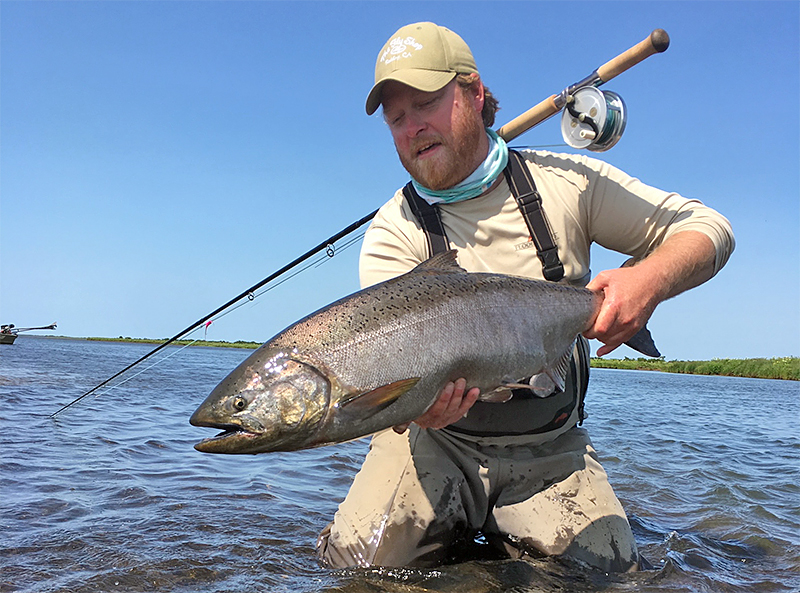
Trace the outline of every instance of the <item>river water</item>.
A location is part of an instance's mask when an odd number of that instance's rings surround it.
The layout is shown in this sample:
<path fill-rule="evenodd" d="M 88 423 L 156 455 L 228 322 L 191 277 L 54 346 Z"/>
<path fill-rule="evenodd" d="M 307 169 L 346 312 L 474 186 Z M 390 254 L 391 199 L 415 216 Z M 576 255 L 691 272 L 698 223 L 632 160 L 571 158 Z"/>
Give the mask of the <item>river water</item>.
<path fill-rule="evenodd" d="M 315 536 L 329 522 L 368 448 L 365 440 L 308 451 L 247 456 L 215 456 L 196 452 L 191 445 L 210 432 L 189 426 L 188 417 L 213 387 L 251 351 L 216 348 L 167 349 L 171 357 L 98 398 L 93 395 L 51 420 L 53 412 L 151 350 L 154 346 L 21 336 L 13 346 L 0 346 L 0 459 L 3 465 L 0 498 L 0 592 L 306 592 L 349 593 L 398 592 L 685 591 L 800 592 L 800 387 L 796 382 L 593 369 L 585 424 L 631 521 L 641 551 L 653 567 L 631 575 L 608 575 L 583 571 L 554 560 L 518 561 L 477 560 L 430 570 L 398 569 L 327 570 L 318 565 L 314 551 Z"/>

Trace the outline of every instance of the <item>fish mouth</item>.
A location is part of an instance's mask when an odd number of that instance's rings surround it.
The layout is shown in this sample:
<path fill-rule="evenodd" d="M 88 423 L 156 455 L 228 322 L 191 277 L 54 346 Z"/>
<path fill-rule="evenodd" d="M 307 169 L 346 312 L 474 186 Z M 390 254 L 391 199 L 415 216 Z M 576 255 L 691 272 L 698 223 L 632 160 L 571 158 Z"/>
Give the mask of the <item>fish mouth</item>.
<path fill-rule="evenodd" d="M 230 423 L 221 423 L 207 420 L 199 417 L 195 414 L 190 419 L 190 423 L 194 426 L 217 429 L 223 431 L 214 436 L 206 438 L 194 445 L 195 449 L 202 452 L 213 453 L 235 453 L 247 448 L 247 444 L 259 435 L 239 425 Z"/>
<path fill-rule="evenodd" d="M 220 429 L 223 431 L 214 436 L 206 438 L 194 445 L 195 449 L 201 452 L 212 453 L 233 453 L 238 452 L 244 448 L 247 444 L 258 436 L 257 434 L 246 430 L 238 426 L 230 425 L 203 425 L 207 427 Z"/>

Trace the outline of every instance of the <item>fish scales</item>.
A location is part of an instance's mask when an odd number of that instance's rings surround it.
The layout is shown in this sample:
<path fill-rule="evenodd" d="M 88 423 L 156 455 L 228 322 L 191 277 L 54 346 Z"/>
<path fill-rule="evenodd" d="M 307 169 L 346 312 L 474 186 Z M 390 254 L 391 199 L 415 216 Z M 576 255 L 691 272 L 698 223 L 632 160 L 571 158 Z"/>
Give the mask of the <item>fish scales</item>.
<path fill-rule="evenodd" d="M 432 279 L 411 278 L 372 292 L 363 299 L 354 299 L 343 306 L 330 309 L 327 313 L 298 324 L 276 337 L 272 343 L 311 352 L 330 369 L 336 371 L 341 381 L 362 390 L 373 389 L 401 378 L 418 375 L 423 368 L 434 383 L 465 376 L 483 390 L 496 386 L 498 368 L 505 379 L 519 379 L 523 376 L 505 375 L 521 365 L 524 373 L 533 364 L 542 364 L 544 353 L 557 344 L 566 341 L 562 351 L 585 326 L 593 311 L 593 298 L 590 292 L 520 279 L 501 278 L 483 274 L 441 274 Z M 392 299 L 397 300 L 395 290 L 418 294 L 416 298 L 394 305 Z M 546 318 L 560 319 L 557 330 L 546 326 Z M 572 297 L 565 299 L 551 299 L 554 290 Z M 326 339 L 315 344 L 308 338 L 325 333 Z"/>
<path fill-rule="evenodd" d="M 192 424 L 225 428 L 230 433 L 198 444 L 197 449 L 213 452 L 254 452 L 303 448 L 353 439 L 419 417 L 433 402 L 441 389 L 448 381 L 465 376 L 469 386 L 479 387 L 483 394 L 551 367 L 563 356 L 579 333 L 588 327 L 600 304 L 597 296 L 589 290 L 499 274 L 467 273 L 455 265 L 453 253 L 437 256 L 408 273 L 341 299 L 290 326 L 265 344 L 219 385 L 192 417 Z M 247 404 L 241 409 L 232 408 L 230 401 Z"/>

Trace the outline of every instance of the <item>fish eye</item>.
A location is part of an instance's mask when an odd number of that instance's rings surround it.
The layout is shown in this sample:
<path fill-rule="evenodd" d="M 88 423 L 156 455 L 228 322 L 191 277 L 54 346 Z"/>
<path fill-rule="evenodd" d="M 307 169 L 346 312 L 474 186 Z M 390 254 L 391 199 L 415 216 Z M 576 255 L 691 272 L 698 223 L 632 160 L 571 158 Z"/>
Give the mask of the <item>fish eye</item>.
<path fill-rule="evenodd" d="M 243 396 L 239 395 L 234 398 L 233 402 L 233 406 L 236 410 L 240 411 L 244 410 L 247 406 L 248 402 Z"/>

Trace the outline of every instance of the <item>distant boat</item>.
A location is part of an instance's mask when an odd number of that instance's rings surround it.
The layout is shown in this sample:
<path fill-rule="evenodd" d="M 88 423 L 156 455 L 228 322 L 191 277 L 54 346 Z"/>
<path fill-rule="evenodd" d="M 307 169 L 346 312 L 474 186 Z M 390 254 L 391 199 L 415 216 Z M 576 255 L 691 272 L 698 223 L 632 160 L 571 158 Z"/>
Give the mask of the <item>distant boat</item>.
<path fill-rule="evenodd" d="M 55 322 L 50 325 L 40 327 L 20 328 L 16 328 L 14 324 L 5 324 L 0 327 L 0 344 L 13 344 L 20 332 L 35 330 L 47 330 L 56 328 L 57 324 Z"/>

